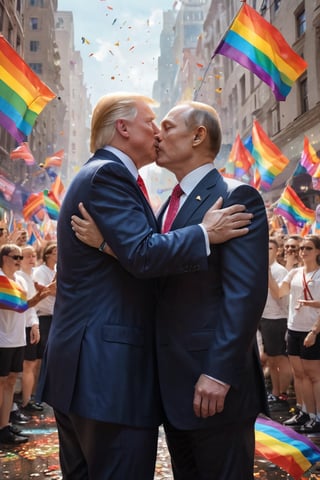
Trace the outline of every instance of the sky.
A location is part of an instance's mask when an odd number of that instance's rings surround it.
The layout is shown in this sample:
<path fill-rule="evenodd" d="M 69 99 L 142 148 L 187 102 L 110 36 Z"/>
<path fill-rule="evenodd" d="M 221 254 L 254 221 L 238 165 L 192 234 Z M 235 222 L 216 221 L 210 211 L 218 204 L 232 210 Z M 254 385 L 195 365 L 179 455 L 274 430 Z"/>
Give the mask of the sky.
<path fill-rule="evenodd" d="M 77 0 L 58 0 L 58 11 L 72 11 L 74 22 L 74 37 L 75 49 L 80 51 L 83 62 L 84 78 L 93 107 L 101 96 L 109 92 L 120 91 L 132 91 L 152 96 L 153 83 L 157 78 L 157 65 L 160 52 L 160 35 L 162 27 L 162 12 L 173 8 L 174 0 L 90 0 L 90 2 L 81 2 Z"/>

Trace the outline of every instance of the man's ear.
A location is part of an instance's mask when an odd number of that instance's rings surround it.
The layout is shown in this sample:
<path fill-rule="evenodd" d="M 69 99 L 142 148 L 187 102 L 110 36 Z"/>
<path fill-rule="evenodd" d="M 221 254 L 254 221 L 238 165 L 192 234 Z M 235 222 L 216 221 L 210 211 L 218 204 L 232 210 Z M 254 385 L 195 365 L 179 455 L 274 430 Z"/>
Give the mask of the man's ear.
<path fill-rule="evenodd" d="M 120 135 L 124 137 L 128 137 L 128 133 L 127 128 L 126 121 L 122 119 L 117 119 L 115 123 L 115 127 L 117 131 Z"/>
<path fill-rule="evenodd" d="M 202 126 L 199 126 L 196 131 L 193 138 L 193 145 L 195 146 L 200 144 L 206 138 L 207 132 L 206 127 Z"/>

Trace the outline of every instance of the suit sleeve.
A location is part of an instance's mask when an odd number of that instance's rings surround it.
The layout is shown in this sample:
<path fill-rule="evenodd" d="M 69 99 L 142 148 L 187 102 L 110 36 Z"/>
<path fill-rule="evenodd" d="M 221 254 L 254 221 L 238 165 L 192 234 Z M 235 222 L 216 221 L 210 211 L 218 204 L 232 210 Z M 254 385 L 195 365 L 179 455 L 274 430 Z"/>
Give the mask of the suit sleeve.
<path fill-rule="evenodd" d="M 115 163 L 110 163 L 96 171 L 91 183 L 89 212 L 95 220 L 102 234 L 124 268 L 138 278 L 148 278 L 207 269 L 208 264 L 204 236 L 201 228 L 197 225 L 184 228 L 165 234 L 160 234 L 156 232 L 157 226 L 156 221 L 149 207 L 129 174 L 123 172 L 124 168 Z"/>
<path fill-rule="evenodd" d="M 219 246 L 221 290 L 221 300 L 219 310 L 217 314 L 218 321 L 213 336 L 212 345 L 209 351 L 204 373 L 236 387 L 243 371 L 246 367 L 246 355 L 255 339 L 257 329 L 264 307 L 267 296 L 268 286 L 268 227 L 265 209 L 262 199 L 258 192 L 250 186 L 242 185 L 237 188 L 225 199 L 224 206 L 228 206 L 236 203 L 245 204 L 248 211 L 254 214 L 249 233 L 242 237 L 233 239 Z"/>

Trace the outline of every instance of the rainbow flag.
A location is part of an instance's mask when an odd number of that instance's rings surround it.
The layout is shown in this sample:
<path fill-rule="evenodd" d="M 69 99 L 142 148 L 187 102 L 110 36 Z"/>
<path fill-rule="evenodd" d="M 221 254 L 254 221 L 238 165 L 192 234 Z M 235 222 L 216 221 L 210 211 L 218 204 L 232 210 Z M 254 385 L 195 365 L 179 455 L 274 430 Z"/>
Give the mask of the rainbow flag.
<path fill-rule="evenodd" d="M 253 123 L 252 134 L 252 141 L 253 147 L 251 153 L 256 163 L 256 167 L 258 170 L 260 178 L 260 187 L 265 191 L 269 190 L 276 176 L 278 176 L 285 169 L 289 162 L 288 158 L 283 154 L 280 150 L 270 139 L 264 131 L 258 121 L 256 119 Z"/>
<path fill-rule="evenodd" d="M 315 211 L 310 209 L 306 207 L 295 191 L 290 186 L 286 186 L 279 200 L 275 209 L 274 208 L 274 213 L 282 216 L 287 219 L 287 221 L 298 227 L 303 228 L 306 223 L 313 224 L 315 220 Z"/>
<path fill-rule="evenodd" d="M 19 143 L 25 140 L 25 137 L 30 134 L 37 117 L 49 101 L 56 97 L 56 96 L 36 75 L 31 69 L 11 46 L 1 34 L 0 37 L 0 125 L 6 129 Z"/>
<path fill-rule="evenodd" d="M 59 205 L 55 202 L 54 198 L 49 194 L 51 193 L 47 191 L 49 190 L 44 190 L 43 193 L 44 205 L 47 211 L 49 218 L 56 220 L 58 219 L 60 209 Z"/>
<path fill-rule="evenodd" d="M 57 167 L 61 167 L 63 158 L 64 156 L 64 150 L 62 149 L 48 157 L 47 156 L 43 165 L 43 168 L 47 168 L 56 166 Z"/>
<path fill-rule="evenodd" d="M 255 74 L 270 87 L 278 101 L 285 100 L 292 87 L 293 84 L 297 79 L 307 68 L 307 64 L 288 44 L 280 32 L 272 25 L 268 22 L 251 7 L 244 3 L 224 36 L 213 54 L 212 58 L 217 54 L 221 54 L 232 59 Z"/>
<path fill-rule="evenodd" d="M 320 159 L 317 155 L 316 151 L 310 143 L 307 137 L 305 135 L 304 140 L 304 145 L 300 161 L 301 166 L 305 168 L 307 172 L 310 176 L 318 178 L 320 177 Z"/>
<path fill-rule="evenodd" d="M 40 215 L 41 219 L 43 215 L 42 216 L 42 211 L 44 208 L 44 197 L 43 192 L 38 192 L 40 193 L 36 193 L 30 194 L 25 203 L 22 211 L 24 219 L 27 222 L 33 219 L 34 220 Z"/>
<path fill-rule="evenodd" d="M 240 135 L 238 134 L 230 152 L 228 160 L 226 164 L 226 171 L 228 174 L 228 168 L 230 164 L 234 166 L 234 174 L 235 178 L 241 179 L 244 175 L 248 173 L 252 166 L 254 165 L 255 161 L 250 153 L 244 146 L 240 138 Z"/>
<path fill-rule="evenodd" d="M 4 275 L 0 275 L 0 309 L 11 310 L 21 313 L 28 309 L 28 304 L 26 296 L 26 293 L 22 290 L 18 284 Z"/>
<path fill-rule="evenodd" d="M 256 454 L 264 457 L 284 470 L 292 476 L 295 480 L 299 480 L 304 473 L 311 468 L 313 464 L 320 461 L 320 449 L 306 437 L 283 425 L 268 418 L 258 417 L 255 424 L 255 436 L 256 444 L 255 446 Z"/>
<path fill-rule="evenodd" d="M 32 154 L 28 144 L 27 142 L 23 142 L 17 147 L 11 151 L 10 155 L 10 159 L 15 160 L 19 159 L 23 159 L 24 160 L 26 164 L 30 166 L 35 164 L 35 160 Z"/>

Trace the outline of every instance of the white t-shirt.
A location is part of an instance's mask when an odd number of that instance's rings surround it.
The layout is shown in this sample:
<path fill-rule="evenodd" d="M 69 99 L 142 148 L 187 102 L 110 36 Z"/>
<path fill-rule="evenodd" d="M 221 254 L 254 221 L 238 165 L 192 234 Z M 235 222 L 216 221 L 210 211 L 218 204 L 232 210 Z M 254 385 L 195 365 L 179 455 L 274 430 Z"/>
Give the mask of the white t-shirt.
<path fill-rule="evenodd" d="M 33 277 L 34 281 L 35 281 L 41 285 L 45 286 L 52 282 L 56 274 L 55 270 L 51 270 L 46 264 L 42 264 L 34 269 L 33 273 Z M 35 308 L 38 316 L 43 316 L 52 315 L 54 307 L 55 300 L 55 296 L 49 295 L 38 303 Z"/>
<path fill-rule="evenodd" d="M 17 272 L 18 275 L 23 278 L 27 286 L 27 298 L 28 300 L 37 294 L 34 284 L 32 276 L 21 270 Z M 31 327 L 35 324 L 39 324 L 39 320 L 36 312 L 36 308 L 35 307 L 31 307 L 25 312 L 26 314 L 26 325 L 27 327 Z"/>
<path fill-rule="evenodd" d="M 21 313 L 9 310 L 0 309 L 0 348 L 7 348 L 20 347 L 26 345 L 25 326 L 26 328 L 26 312 Z M 14 280 L 20 287 L 22 289 L 27 293 L 27 286 L 23 278 L 17 274 L 14 275 Z M 0 270 L 0 275 L 6 276 L 1 268 Z"/>
<path fill-rule="evenodd" d="M 268 319 L 274 319 L 287 318 L 288 314 L 288 296 L 285 296 L 280 299 L 273 298 L 269 288 L 266 304 L 263 312 L 262 317 Z M 282 265 L 275 261 L 270 265 L 271 274 L 275 281 L 279 284 L 281 284 L 288 272 Z"/>
<path fill-rule="evenodd" d="M 290 284 L 290 298 L 289 307 L 288 328 L 294 331 L 309 332 L 319 317 L 320 313 L 320 309 L 311 307 L 303 306 L 298 309 L 294 308 L 299 304 L 298 299 L 304 299 L 303 266 L 290 271 L 283 281 Z M 306 282 L 309 290 L 314 300 L 320 300 L 320 268 L 305 275 Z"/>

